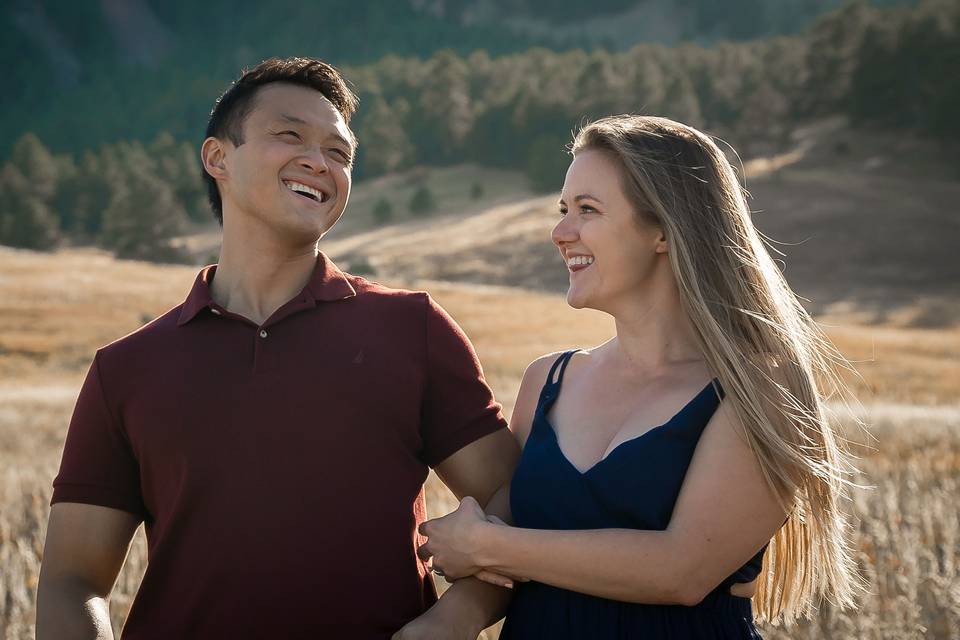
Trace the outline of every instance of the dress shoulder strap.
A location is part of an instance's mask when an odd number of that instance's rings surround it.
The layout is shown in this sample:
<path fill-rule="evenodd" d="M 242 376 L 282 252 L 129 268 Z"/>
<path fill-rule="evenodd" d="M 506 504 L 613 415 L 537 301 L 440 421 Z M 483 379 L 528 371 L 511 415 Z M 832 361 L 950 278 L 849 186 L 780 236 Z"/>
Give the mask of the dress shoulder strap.
<path fill-rule="evenodd" d="M 571 358 L 579 349 L 573 349 L 563 353 L 556 359 L 551 368 L 548 375 L 544 387 L 560 386 L 565 370 Z"/>
<path fill-rule="evenodd" d="M 574 349 L 563 353 L 555 360 L 550 369 L 547 377 L 541 389 L 538 401 L 538 412 L 542 409 L 546 403 L 551 402 L 556 396 L 563 378 L 564 372 L 567 365 L 573 354 L 580 349 Z"/>

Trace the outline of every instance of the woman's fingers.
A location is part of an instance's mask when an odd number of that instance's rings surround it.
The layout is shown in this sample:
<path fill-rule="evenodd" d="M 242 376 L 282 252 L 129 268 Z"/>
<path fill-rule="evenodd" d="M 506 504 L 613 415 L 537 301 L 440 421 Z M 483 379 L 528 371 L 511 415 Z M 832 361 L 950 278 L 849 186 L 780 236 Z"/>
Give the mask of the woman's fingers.
<path fill-rule="evenodd" d="M 421 560 L 425 562 L 431 558 L 433 554 L 428 547 L 430 543 L 426 542 L 417 549 L 417 555 Z"/>
<path fill-rule="evenodd" d="M 485 570 L 481 570 L 473 576 L 480 580 L 497 586 L 513 589 L 514 583 L 512 579 L 506 576 Z"/>

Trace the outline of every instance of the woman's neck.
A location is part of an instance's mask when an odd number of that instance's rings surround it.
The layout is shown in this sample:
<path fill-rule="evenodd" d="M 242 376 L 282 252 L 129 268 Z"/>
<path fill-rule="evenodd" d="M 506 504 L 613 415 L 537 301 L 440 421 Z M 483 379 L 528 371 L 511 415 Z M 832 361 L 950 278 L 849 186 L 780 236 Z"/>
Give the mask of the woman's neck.
<path fill-rule="evenodd" d="M 673 367 L 703 361 L 703 355 L 692 323 L 683 309 L 675 286 L 664 286 L 629 304 L 625 304 L 614 316 L 617 334 L 610 346 L 638 372 L 651 373 L 663 372 Z"/>

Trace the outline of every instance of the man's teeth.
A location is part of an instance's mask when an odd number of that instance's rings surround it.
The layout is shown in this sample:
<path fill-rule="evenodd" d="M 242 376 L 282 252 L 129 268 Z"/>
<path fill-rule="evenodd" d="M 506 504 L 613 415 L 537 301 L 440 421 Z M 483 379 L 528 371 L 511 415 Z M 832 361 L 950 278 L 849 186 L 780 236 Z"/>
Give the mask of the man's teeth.
<path fill-rule="evenodd" d="M 584 265 L 589 265 L 593 263 L 594 259 L 592 256 L 575 256 L 568 259 L 567 262 L 567 266 Z"/>
<path fill-rule="evenodd" d="M 316 197 L 317 201 L 322 202 L 326 199 L 323 192 L 303 184 L 291 181 L 285 181 L 285 185 L 294 192 L 302 192 L 310 194 Z"/>

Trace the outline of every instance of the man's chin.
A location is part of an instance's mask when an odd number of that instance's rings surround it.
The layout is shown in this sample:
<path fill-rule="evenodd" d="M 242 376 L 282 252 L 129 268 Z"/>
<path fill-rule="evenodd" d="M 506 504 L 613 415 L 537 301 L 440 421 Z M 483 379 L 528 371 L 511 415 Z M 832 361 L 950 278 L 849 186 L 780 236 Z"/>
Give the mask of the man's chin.
<path fill-rule="evenodd" d="M 318 228 L 319 234 L 318 239 L 321 238 L 334 227 L 342 216 L 342 212 L 341 212 L 326 219 L 323 225 Z"/>
<path fill-rule="evenodd" d="M 334 227 L 342 215 L 342 211 L 328 210 L 297 211 L 295 216 L 292 221 L 292 225 L 298 229 L 303 233 L 307 233 L 319 237 L 325 234 Z"/>

